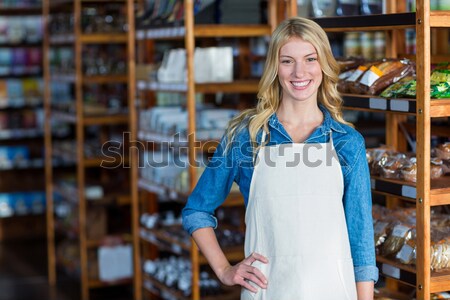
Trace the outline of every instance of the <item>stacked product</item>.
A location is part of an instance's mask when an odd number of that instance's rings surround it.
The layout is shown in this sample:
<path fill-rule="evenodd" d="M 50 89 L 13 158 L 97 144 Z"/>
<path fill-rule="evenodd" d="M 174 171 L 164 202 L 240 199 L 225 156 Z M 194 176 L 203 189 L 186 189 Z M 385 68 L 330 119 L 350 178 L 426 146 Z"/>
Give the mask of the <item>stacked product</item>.
<path fill-rule="evenodd" d="M 0 44 L 11 44 L 28 43 L 32 44 L 42 41 L 43 32 L 42 31 L 42 19 L 40 16 L 12 17 L 8 17 L 0 16 Z"/>
<path fill-rule="evenodd" d="M 142 110 L 140 113 L 140 122 L 139 127 L 141 130 L 168 136 L 178 136 L 182 140 L 186 140 L 187 124 L 188 124 L 187 119 L 188 117 L 187 112 L 182 106 L 166 106 L 162 107 L 155 107 L 148 110 Z M 197 109 L 196 117 L 197 125 L 196 138 L 199 140 L 217 140 L 221 138 L 224 133 L 229 121 L 239 112 L 234 109 L 220 109 L 203 106 Z"/>
<path fill-rule="evenodd" d="M 399 179 L 411 182 L 416 182 L 417 178 L 417 170 L 416 157 L 412 154 L 400 153 L 386 147 L 368 149 L 366 155 L 372 175 L 377 175 L 391 179 Z M 432 154 L 430 170 L 431 179 L 436 179 L 450 172 L 450 143 L 445 143 L 432 150 Z"/>
<path fill-rule="evenodd" d="M 42 104 L 43 94 L 43 87 L 42 80 L 38 78 L 30 78 L 26 79 L 14 79 L 0 80 L 0 107 L 13 107 L 32 106 L 36 106 Z"/>
<path fill-rule="evenodd" d="M 0 8 L 23 8 L 34 7 L 38 7 L 41 5 L 42 1 L 40 0 L 4 0 L 0 2 Z"/>
<path fill-rule="evenodd" d="M 190 296 L 192 288 L 192 268 L 190 260 L 173 256 L 163 259 L 149 260 L 145 261 L 144 266 L 144 271 L 156 280 L 169 287 L 177 289 L 186 297 Z M 219 295 L 221 291 L 221 287 L 219 282 L 211 277 L 208 272 L 201 272 L 200 277 L 201 296 Z"/>
<path fill-rule="evenodd" d="M 404 264 L 415 264 L 416 254 L 416 237 L 415 226 L 416 222 L 415 209 L 400 209 L 392 210 L 376 205 L 373 207 L 374 225 L 374 236 L 377 253 L 385 257 L 394 259 Z M 436 213 L 431 215 L 431 270 L 436 271 L 450 269 L 450 216 Z"/>
<path fill-rule="evenodd" d="M 45 212 L 45 204 L 46 204 L 44 192 L 19 192 L 15 193 L 0 193 L 0 218 L 5 217 L 9 217 L 15 215 L 19 216 L 22 215 L 37 214 L 41 214 Z"/>

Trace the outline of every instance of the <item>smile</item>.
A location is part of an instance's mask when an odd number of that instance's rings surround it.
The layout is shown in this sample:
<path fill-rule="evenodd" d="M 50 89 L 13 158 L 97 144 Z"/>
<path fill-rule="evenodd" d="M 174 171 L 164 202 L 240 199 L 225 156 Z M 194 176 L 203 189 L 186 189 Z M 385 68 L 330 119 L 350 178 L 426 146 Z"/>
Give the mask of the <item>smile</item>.
<path fill-rule="evenodd" d="M 295 81 L 295 82 L 293 81 L 291 82 L 294 87 L 302 88 L 308 86 L 311 81 L 312 80 L 309 80 L 305 81 Z"/>

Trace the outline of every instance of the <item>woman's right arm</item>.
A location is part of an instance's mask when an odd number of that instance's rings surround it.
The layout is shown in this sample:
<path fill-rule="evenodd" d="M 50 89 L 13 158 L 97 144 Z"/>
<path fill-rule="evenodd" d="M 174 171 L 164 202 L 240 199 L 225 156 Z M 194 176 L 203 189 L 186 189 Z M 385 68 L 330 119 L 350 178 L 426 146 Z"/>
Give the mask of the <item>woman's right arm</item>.
<path fill-rule="evenodd" d="M 193 232 L 192 236 L 200 250 L 203 254 L 216 275 L 222 283 L 229 286 L 236 285 L 240 285 L 249 290 L 255 293 L 258 290 L 247 281 L 252 281 L 260 287 L 265 289 L 267 286 L 267 280 L 260 270 L 250 265 L 255 261 L 258 260 L 264 263 L 268 263 L 267 258 L 266 258 L 259 254 L 254 253 L 236 265 L 230 265 L 224 253 L 219 245 L 215 234 L 213 228 L 209 227 L 201 228 Z"/>
<path fill-rule="evenodd" d="M 183 226 L 193 238 L 215 273 L 221 282 L 226 285 L 234 285 L 238 284 L 256 293 L 255 287 L 249 284 L 246 280 L 252 281 L 259 285 L 261 288 L 265 288 L 266 279 L 258 269 L 250 265 L 256 260 L 266 263 L 267 259 L 257 254 L 253 254 L 234 266 L 230 265 L 217 240 L 214 229 L 217 225 L 217 221 L 214 215 L 215 210 L 224 202 L 234 181 L 239 182 L 239 164 L 240 158 L 248 148 L 238 142 L 241 140 L 246 140 L 249 138 L 245 137 L 232 144 L 230 148 L 225 154 L 226 141 L 224 137 L 218 146 L 212 159 L 199 180 L 195 188 L 189 197 L 187 203 L 182 212 L 183 218 Z"/>

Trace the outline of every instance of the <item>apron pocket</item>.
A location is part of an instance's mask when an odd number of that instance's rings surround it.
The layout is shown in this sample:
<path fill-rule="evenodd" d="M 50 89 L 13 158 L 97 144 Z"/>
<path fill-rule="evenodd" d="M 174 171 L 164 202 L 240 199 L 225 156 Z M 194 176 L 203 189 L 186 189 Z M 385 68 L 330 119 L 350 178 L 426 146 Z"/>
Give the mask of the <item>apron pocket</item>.
<path fill-rule="evenodd" d="M 343 259 L 341 260 L 337 260 L 337 264 L 338 268 L 339 276 L 341 280 L 342 286 L 347 296 L 347 300 L 357 300 L 356 283 L 354 277 L 354 270 L 353 263 L 352 259 Z"/>

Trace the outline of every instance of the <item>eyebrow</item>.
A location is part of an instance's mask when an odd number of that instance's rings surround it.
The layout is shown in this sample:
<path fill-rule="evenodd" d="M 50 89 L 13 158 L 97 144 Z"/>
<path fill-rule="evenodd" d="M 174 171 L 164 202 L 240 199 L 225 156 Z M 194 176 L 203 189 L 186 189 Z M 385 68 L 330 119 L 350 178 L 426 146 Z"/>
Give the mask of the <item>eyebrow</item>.
<path fill-rule="evenodd" d="M 313 52 L 313 53 L 308 54 L 303 57 L 307 57 L 313 55 L 317 55 L 317 52 Z M 280 57 L 285 57 L 294 58 L 292 56 L 286 55 L 280 55 Z"/>

